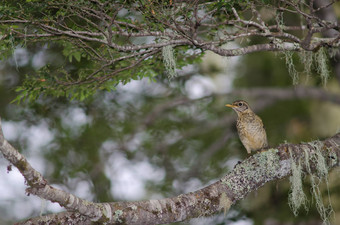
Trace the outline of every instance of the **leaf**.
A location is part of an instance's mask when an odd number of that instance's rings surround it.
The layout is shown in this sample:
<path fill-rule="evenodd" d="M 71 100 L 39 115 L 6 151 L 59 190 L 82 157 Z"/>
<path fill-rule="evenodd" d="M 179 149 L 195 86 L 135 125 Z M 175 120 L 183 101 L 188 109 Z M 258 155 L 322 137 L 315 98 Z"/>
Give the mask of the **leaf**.
<path fill-rule="evenodd" d="M 73 56 L 79 63 L 81 60 L 81 52 L 74 52 L 73 55 Z"/>

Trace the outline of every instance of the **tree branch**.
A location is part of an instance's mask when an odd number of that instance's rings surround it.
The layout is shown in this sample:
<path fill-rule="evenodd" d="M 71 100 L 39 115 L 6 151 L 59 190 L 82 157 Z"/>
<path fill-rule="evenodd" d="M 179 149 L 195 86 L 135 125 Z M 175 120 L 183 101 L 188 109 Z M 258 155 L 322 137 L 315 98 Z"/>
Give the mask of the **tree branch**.
<path fill-rule="evenodd" d="M 107 211 L 111 207 L 106 207 L 106 205 L 89 202 L 59 189 L 50 186 L 40 173 L 33 168 L 24 156 L 19 153 L 4 137 L 2 129 L 1 118 L 0 120 L 0 150 L 4 157 L 12 164 L 18 169 L 25 179 L 26 184 L 30 187 L 26 189 L 26 193 L 36 195 L 44 199 L 49 200 L 52 202 L 56 202 L 67 209 L 79 212 L 79 213 L 95 220 L 100 220 L 104 213 L 110 215 Z"/>
<path fill-rule="evenodd" d="M 328 0 L 315 0 L 315 7 L 317 7 L 318 8 L 314 10 L 318 13 L 316 13 L 322 20 L 329 21 L 337 23 L 337 16 L 333 7 L 331 7 L 334 1 Z M 333 57 L 332 60 L 333 60 L 335 76 L 340 84 L 340 54 L 338 50 Z M 339 36 L 339 30 L 332 29 L 328 29 L 324 31 L 323 30 L 322 35 L 325 37 L 330 38 Z"/>
<path fill-rule="evenodd" d="M 59 223 L 61 217 L 68 221 L 68 224 L 76 224 L 80 221 L 84 221 L 88 223 L 96 221 L 112 224 L 160 224 L 181 221 L 193 218 L 214 215 L 222 210 L 228 211 L 231 205 L 244 198 L 251 192 L 258 189 L 266 183 L 274 180 L 278 180 L 290 175 L 291 171 L 290 165 L 291 159 L 288 149 L 290 149 L 295 160 L 304 159 L 304 151 L 308 151 L 311 154 L 318 150 L 315 146 L 315 142 L 311 143 L 297 144 L 284 144 L 279 146 L 275 149 L 271 149 L 256 153 L 239 164 L 229 173 L 218 181 L 206 187 L 196 191 L 174 197 L 157 200 L 153 200 L 130 202 L 94 203 L 81 199 L 73 195 L 50 186 L 40 173 L 35 170 L 20 153 L 9 144 L 4 137 L 0 128 L 0 149 L 5 158 L 18 168 L 26 180 L 28 187 L 27 192 L 48 200 L 58 203 L 66 208 L 69 212 L 59 213 L 31 219 L 19 224 Z M 340 165 L 340 132 L 334 136 L 318 143 L 326 160 L 329 169 Z M 312 166 L 314 162 L 310 162 Z"/>
<path fill-rule="evenodd" d="M 39 90 L 44 93 L 50 94 L 49 90 L 55 90 L 59 95 L 76 96 L 90 95 L 99 88 L 111 88 L 118 84 L 127 82 L 131 79 L 140 79 L 154 73 L 159 73 L 162 64 L 159 55 L 147 53 L 158 53 L 168 46 L 176 50 L 175 54 L 180 66 L 190 62 L 193 57 L 192 52 L 202 52 L 209 50 L 223 56 L 238 56 L 253 53 L 271 51 L 276 52 L 317 51 L 322 47 L 329 49 L 337 49 L 340 45 L 339 24 L 336 20 L 336 16 L 318 16 L 317 14 L 326 15 L 333 7 L 336 1 L 330 1 L 313 9 L 313 4 L 300 3 L 290 0 L 268 2 L 258 1 L 251 2 L 251 7 L 243 1 L 233 6 L 220 4 L 215 1 L 172 1 L 168 4 L 161 4 L 150 1 L 123 4 L 119 2 L 114 2 L 109 5 L 89 0 L 78 2 L 62 0 L 43 4 L 33 10 L 25 10 L 35 6 L 33 2 L 28 1 L 19 6 L 9 4 L 4 6 L 5 13 L 0 19 L 1 31 L 5 34 L 2 38 L 2 49 L 11 49 L 7 46 L 20 46 L 24 43 L 39 42 L 45 43 L 56 42 L 64 47 L 63 55 L 71 61 L 74 56 L 78 60 L 87 60 L 92 63 L 77 70 L 73 81 L 67 70 L 61 69 L 54 73 L 44 73 L 38 69 L 37 74 L 44 77 L 44 82 L 40 84 Z M 141 65 L 148 65 L 154 62 L 154 67 L 150 67 L 145 71 L 131 71 Z M 234 41 L 238 43 L 238 47 L 226 49 L 226 44 Z M 285 18 L 293 14 L 298 18 L 288 22 Z M 326 35 L 320 39 L 321 34 L 332 30 L 335 35 Z M 78 92 L 72 87 L 80 87 L 84 92 Z M 264 15 L 263 10 L 272 12 Z M 42 8 L 42 12 L 35 12 Z M 28 94 L 32 94 L 30 88 Z M 127 13 L 126 16 L 119 15 Z"/>

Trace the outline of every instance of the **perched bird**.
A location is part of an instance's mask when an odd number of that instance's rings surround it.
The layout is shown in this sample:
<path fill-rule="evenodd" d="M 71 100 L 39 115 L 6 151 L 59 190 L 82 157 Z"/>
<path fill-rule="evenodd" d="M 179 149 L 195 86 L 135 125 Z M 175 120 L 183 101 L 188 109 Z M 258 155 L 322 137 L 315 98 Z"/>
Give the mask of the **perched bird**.
<path fill-rule="evenodd" d="M 231 108 L 237 113 L 238 117 L 236 125 L 239 137 L 242 143 L 246 149 L 249 155 L 253 151 L 255 151 L 268 146 L 267 138 L 263 123 L 260 117 L 255 114 L 251 109 L 246 101 L 241 100 L 237 100 L 231 104 L 227 104 L 226 106 Z"/>

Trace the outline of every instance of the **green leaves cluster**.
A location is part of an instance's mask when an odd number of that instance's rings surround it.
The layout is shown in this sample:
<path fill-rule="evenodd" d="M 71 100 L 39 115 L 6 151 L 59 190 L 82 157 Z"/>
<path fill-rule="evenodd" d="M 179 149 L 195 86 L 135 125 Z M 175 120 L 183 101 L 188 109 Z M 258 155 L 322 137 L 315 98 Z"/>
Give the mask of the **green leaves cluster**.
<path fill-rule="evenodd" d="M 146 78 L 153 80 L 155 76 L 164 73 L 164 67 L 161 54 L 161 48 L 153 48 L 126 50 L 120 50 L 119 46 L 133 46 L 149 43 L 152 36 L 130 37 L 119 33 L 137 33 L 145 30 L 138 28 L 145 27 L 149 31 L 165 31 L 165 26 L 158 21 L 168 19 L 171 6 L 170 2 L 141 1 L 137 2 L 116 1 L 112 4 L 105 1 L 93 1 L 85 0 L 76 2 L 65 0 L 60 1 L 52 0 L 47 1 L 33 0 L 30 1 L 5 1 L 1 8 L 6 13 L 0 14 L 0 30 L 2 34 L 3 40 L 0 44 L 1 55 L 3 60 L 9 59 L 17 48 L 35 49 L 47 45 L 49 49 L 57 49 L 57 55 L 62 58 L 62 62 L 51 61 L 43 67 L 27 74 L 21 86 L 16 89 L 19 94 L 13 101 L 19 103 L 26 100 L 33 101 L 42 95 L 82 100 L 91 96 L 98 90 L 113 91 L 119 83 L 125 84 L 131 81 Z M 178 65 L 185 65 L 191 62 L 193 57 L 185 51 L 181 50 L 176 53 Z M 162 40 L 162 36 L 153 38 L 152 43 L 157 43 Z M 148 55 L 151 50 L 155 51 Z M 70 32 L 66 34 L 62 32 Z"/>

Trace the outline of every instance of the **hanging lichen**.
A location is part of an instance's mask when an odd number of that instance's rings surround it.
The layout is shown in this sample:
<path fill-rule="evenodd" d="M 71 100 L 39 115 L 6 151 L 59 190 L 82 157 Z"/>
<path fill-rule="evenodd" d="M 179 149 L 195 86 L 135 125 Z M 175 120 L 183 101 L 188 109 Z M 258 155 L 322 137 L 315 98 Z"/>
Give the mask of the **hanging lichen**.
<path fill-rule="evenodd" d="M 314 53 L 310 51 L 303 51 L 299 52 L 299 57 L 301 62 L 304 67 L 304 71 L 303 72 L 307 74 L 307 80 L 312 71 L 313 67 L 319 75 L 323 84 L 325 86 L 330 75 L 330 72 L 328 66 L 328 53 L 326 49 L 322 47 L 315 53 Z M 299 72 L 296 70 L 293 59 L 293 52 L 289 51 L 283 51 L 284 56 L 286 65 L 290 76 L 291 76 L 293 80 L 293 84 L 296 85 L 299 83 Z M 332 54 L 337 54 L 333 52 Z"/>
<path fill-rule="evenodd" d="M 340 49 L 338 48 L 330 48 L 329 50 L 328 48 L 329 55 L 332 59 L 333 58 L 338 54 L 340 54 Z"/>
<path fill-rule="evenodd" d="M 276 12 L 276 16 L 275 18 L 276 22 L 278 25 L 279 29 L 283 30 L 284 28 L 283 12 L 278 10 Z"/>
<path fill-rule="evenodd" d="M 304 72 L 307 76 L 307 80 L 310 76 L 312 71 L 313 59 L 313 53 L 310 51 L 302 51 L 300 52 L 299 53 L 299 57 L 301 62 L 304 67 Z"/>
<path fill-rule="evenodd" d="M 225 216 L 226 214 L 229 210 L 232 204 L 232 201 L 227 197 L 226 193 L 222 193 L 220 197 L 219 206 L 220 209 L 223 209 L 224 213 Z"/>
<path fill-rule="evenodd" d="M 14 45 L 14 37 L 12 36 L 12 32 L 10 32 L 10 41 L 12 49 L 13 57 L 14 63 L 15 61 L 16 70 L 18 71 L 19 66 L 18 65 L 18 61 L 16 57 L 15 50 L 16 49 Z"/>
<path fill-rule="evenodd" d="M 286 67 L 287 65 L 289 75 L 292 77 L 293 81 L 293 85 L 297 85 L 299 81 L 299 78 L 298 73 L 295 68 L 293 60 L 293 52 L 289 51 L 284 51 L 283 53 L 285 57 Z"/>
<path fill-rule="evenodd" d="M 168 46 L 164 46 L 162 49 L 163 62 L 166 69 L 167 75 L 168 73 L 168 78 L 171 79 L 175 77 L 177 77 L 176 68 L 176 61 L 175 59 L 173 47 L 170 45 L 166 45 Z"/>
<path fill-rule="evenodd" d="M 328 177 L 328 170 L 325 159 L 322 154 L 321 149 L 322 145 L 319 141 L 308 143 L 314 148 L 314 152 L 312 155 L 308 149 L 309 148 L 304 148 L 305 160 L 305 165 L 307 173 L 310 174 L 310 179 L 312 187 L 312 193 L 315 200 L 317 209 L 323 221 L 323 224 L 330 224 L 329 218 L 333 210 L 330 200 L 329 192 Z M 323 201 L 322 194 L 319 187 L 323 180 L 326 184 L 326 186 L 328 193 L 328 197 L 329 205 L 325 208 Z M 316 171 L 313 174 L 310 164 L 310 160 L 315 166 Z"/>
<path fill-rule="evenodd" d="M 305 175 L 309 175 L 311 184 L 311 191 L 312 195 L 315 200 L 317 209 L 324 224 L 330 224 L 329 216 L 333 213 L 333 209 L 330 200 L 328 180 L 328 170 L 326 162 L 321 150 L 322 146 L 321 142 L 315 141 L 307 144 L 312 147 L 312 151 L 307 145 L 302 146 L 303 151 L 304 155 L 304 162 L 299 159 L 296 164 L 292 153 L 290 149 L 291 163 L 292 175 L 290 178 L 291 188 L 291 192 L 289 196 L 289 204 L 295 216 L 298 214 L 298 209 L 303 205 L 307 211 L 308 209 L 307 204 L 307 200 L 302 188 L 302 177 Z M 323 181 L 326 185 L 328 193 L 328 205 L 329 206 L 325 207 L 320 189 L 320 185 Z M 302 168 L 306 169 L 303 172 Z"/>
<path fill-rule="evenodd" d="M 328 79 L 330 74 L 328 68 L 328 60 L 327 53 L 325 49 L 326 48 L 320 48 L 316 54 L 315 52 L 314 58 L 315 56 L 316 68 L 317 72 L 319 73 L 323 84 L 326 85 Z"/>
<path fill-rule="evenodd" d="M 300 161 L 296 164 L 293 159 L 291 150 L 289 149 L 290 154 L 291 158 L 291 162 L 292 176 L 290 177 L 291 191 L 289 194 L 288 198 L 289 202 L 289 205 L 293 212 L 296 217 L 298 215 L 298 211 L 301 206 L 304 206 L 305 210 L 308 211 L 307 202 L 308 204 L 307 198 L 303 190 L 302 179 L 303 172 L 302 171 L 302 166 Z"/>

